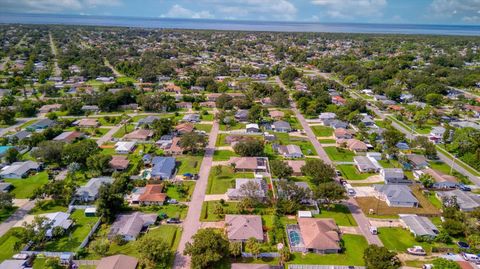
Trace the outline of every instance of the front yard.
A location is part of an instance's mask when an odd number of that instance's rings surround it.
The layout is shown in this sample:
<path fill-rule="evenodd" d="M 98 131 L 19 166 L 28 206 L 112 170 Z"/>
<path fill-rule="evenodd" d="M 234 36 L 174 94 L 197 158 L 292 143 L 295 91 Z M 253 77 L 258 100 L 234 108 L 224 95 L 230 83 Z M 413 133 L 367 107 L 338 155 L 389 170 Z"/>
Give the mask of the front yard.
<path fill-rule="evenodd" d="M 11 192 L 17 199 L 25 199 L 29 198 L 33 195 L 34 191 L 42 186 L 48 182 L 48 177 L 47 172 L 43 171 L 27 178 L 21 179 L 5 179 L 5 182 L 11 183 L 15 187 Z"/>
<path fill-rule="evenodd" d="M 357 226 L 357 224 L 351 213 L 347 207 L 343 205 L 339 204 L 336 204 L 329 208 L 322 207 L 324 208 L 320 208 L 320 214 L 316 215 L 313 216 L 316 218 L 333 218 L 338 226 Z"/>
<path fill-rule="evenodd" d="M 353 162 L 353 158 L 355 155 L 355 153 L 347 149 L 345 149 L 334 147 L 324 147 L 324 149 L 329 157 L 332 161 L 345 162 Z"/>
<path fill-rule="evenodd" d="M 207 190 L 207 194 L 224 194 L 228 188 L 233 188 L 235 185 L 235 178 L 252 178 L 254 177 L 253 173 L 249 172 L 234 172 L 233 168 L 228 166 L 220 166 L 222 170 L 218 170 L 213 166 L 209 176 Z M 218 174 L 216 173 L 221 172 Z"/>
<path fill-rule="evenodd" d="M 317 126 L 311 126 L 312 131 L 314 132 L 315 136 L 320 137 L 331 137 L 333 134 L 333 128 L 325 126 L 317 125 L 319 126 L 315 125 Z"/>
<path fill-rule="evenodd" d="M 360 173 L 356 167 L 352 165 L 336 165 L 337 168 L 347 180 L 364 180 L 373 175 L 376 175 L 373 173 Z"/>

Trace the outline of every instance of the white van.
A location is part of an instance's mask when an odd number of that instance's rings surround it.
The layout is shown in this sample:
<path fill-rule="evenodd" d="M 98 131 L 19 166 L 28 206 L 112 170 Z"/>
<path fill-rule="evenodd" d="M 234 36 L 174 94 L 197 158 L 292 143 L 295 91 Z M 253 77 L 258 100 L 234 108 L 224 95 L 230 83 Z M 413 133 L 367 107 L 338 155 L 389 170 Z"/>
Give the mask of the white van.
<path fill-rule="evenodd" d="M 480 257 L 474 254 L 466 253 L 462 253 L 462 257 L 467 261 L 472 262 L 476 264 L 480 264 Z"/>
<path fill-rule="evenodd" d="M 351 185 L 347 183 L 346 185 L 345 183 L 345 188 L 347 192 L 348 195 L 351 196 L 355 196 L 356 192 L 355 191 Z"/>

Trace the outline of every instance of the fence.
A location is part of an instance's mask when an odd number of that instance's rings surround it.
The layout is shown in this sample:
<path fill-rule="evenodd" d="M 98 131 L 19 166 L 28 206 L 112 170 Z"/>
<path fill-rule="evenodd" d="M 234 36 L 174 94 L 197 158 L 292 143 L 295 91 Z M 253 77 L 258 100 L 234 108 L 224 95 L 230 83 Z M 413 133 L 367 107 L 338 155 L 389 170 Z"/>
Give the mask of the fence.
<path fill-rule="evenodd" d="M 101 217 L 97 222 L 92 228 L 89 233 L 84 239 L 81 244 L 80 243 L 79 249 L 83 249 L 88 243 L 90 239 L 93 234 L 97 229 L 101 223 Z"/>
<path fill-rule="evenodd" d="M 263 258 L 275 258 L 280 256 L 280 254 L 276 252 L 264 252 L 266 253 L 261 253 L 256 257 Z M 250 258 L 255 256 L 251 253 L 242 252 L 242 257 L 246 258 Z"/>
<path fill-rule="evenodd" d="M 72 262 L 78 266 L 83 266 L 81 265 L 88 266 L 97 266 L 99 262 L 98 260 L 73 260 L 74 261 Z"/>

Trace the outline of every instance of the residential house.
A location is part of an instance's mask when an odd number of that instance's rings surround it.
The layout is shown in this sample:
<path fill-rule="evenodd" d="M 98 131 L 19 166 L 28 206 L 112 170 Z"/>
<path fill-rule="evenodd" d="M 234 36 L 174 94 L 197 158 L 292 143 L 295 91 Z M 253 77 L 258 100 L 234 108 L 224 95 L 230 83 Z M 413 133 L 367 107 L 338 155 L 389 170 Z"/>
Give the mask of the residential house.
<path fill-rule="evenodd" d="M 454 121 L 450 122 L 450 125 L 456 128 L 466 128 L 468 127 L 473 128 L 477 130 L 480 130 L 480 124 L 474 122 L 468 121 Z"/>
<path fill-rule="evenodd" d="M 27 127 L 26 128 L 27 131 L 34 132 L 46 129 L 55 125 L 56 125 L 56 122 L 47 118 L 46 119 L 42 119 L 32 124 Z"/>
<path fill-rule="evenodd" d="M 436 192 L 437 197 L 442 201 L 446 198 L 456 197 L 456 200 L 459 207 L 461 211 L 468 212 L 472 211 L 477 208 L 480 207 L 480 195 L 468 192 L 466 192 L 456 189 L 457 190 L 445 191 L 440 191 Z"/>
<path fill-rule="evenodd" d="M 112 156 L 112 158 L 109 163 L 109 165 L 113 170 L 118 171 L 123 171 L 127 169 L 129 165 L 129 161 L 127 157 L 128 156 Z"/>
<path fill-rule="evenodd" d="M 89 118 L 84 118 L 86 119 L 81 119 L 74 122 L 73 125 L 80 126 L 78 127 L 85 128 L 95 128 L 99 126 L 100 125 L 97 119 Z"/>
<path fill-rule="evenodd" d="M 144 189 L 143 193 L 139 195 L 138 200 L 139 204 L 146 205 L 163 205 L 165 201 L 167 196 L 163 191 L 163 184 L 147 184 Z"/>
<path fill-rule="evenodd" d="M 304 156 L 302 152 L 300 147 L 297 145 L 292 144 L 290 145 L 276 145 L 275 147 L 277 150 L 279 154 L 286 158 L 303 158 Z"/>
<path fill-rule="evenodd" d="M 354 159 L 355 166 L 356 166 L 358 170 L 362 173 L 376 173 L 382 169 L 381 165 L 373 158 L 365 156 L 355 156 Z"/>
<path fill-rule="evenodd" d="M 191 123 L 182 123 L 175 126 L 175 131 L 176 133 L 181 135 L 182 134 L 189 133 L 193 131 L 194 129 L 194 125 Z"/>
<path fill-rule="evenodd" d="M 23 178 L 27 176 L 31 171 L 40 171 L 42 166 L 38 163 L 33 161 L 25 161 L 23 162 L 15 162 L 7 166 L 3 167 L 1 171 L 0 172 L 0 178 Z"/>
<path fill-rule="evenodd" d="M 0 269 L 25 269 L 30 268 L 32 267 L 28 265 L 28 260 L 23 260 L 7 259 L 9 260 L 4 260 L 4 261 L 0 263 Z"/>
<path fill-rule="evenodd" d="M 159 147 L 163 149 L 170 147 L 171 143 L 172 144 L 174 136 L 172 135 L 164 135 L 160 137 L 161 138 L 154 143 Z"/>
<path fill-rule="evenodd" d="M 407 179 L 406 178 L 402 169 L 400 168 L 384 168 L 380 170 L 380 175 L 383 180 L 384 180 L 385 184 L 411 184 L 411 181 Z"/>
<path fill-rule="evenodd" d="M 242 263 L 232 263 L 231 265 L 231 269 L 282 269 L 283 267 L 278 266 L 274 266 L 267 264 L 260 264 Z"/>
<path fill-rule="evenodd" d="M 237 121 L 244 122 L 248 120 L 248 110 L 239 110 L 235 113 L 234 117 Z"/>
<path fill-rule="evenodd" d="M 100 177 L 96 178 L 93 178 L 88 181 L 85 185 L 77 189 L 76 194 L 76 198 L 82 201 L 87 202 L 92 202 L 96 200 L 98 196 L 99 188 L 104 184 L 109 184 L 113 183 L 113 178 L 111 177 Z"/>
<path fill-rule="evenodd" d="M 111 226 L 108 236 L 109 239 L 113 239 L 117 236 L 122 236 L 124 240 L 129 241 L 136 240 L 141 231 L 149 226 L 154 224 L 157 220 L 158 214 L 147 214 L 139 212 L 135 212 L 133 213 L 125 214 L 121 214 L 117 215 L 116 219 Z"/>
<path fill-rule="evenodd" d="M 99 269 L 135 269 L 137 268 L 138 262 L 137 258 L 121 254 L 117 255 L 116 255 L 105 257 L 103 257 L 98 263 L 96 268 Z"/>
<path fill-rule="evenodd" d="M 292 129 L 289 123 L 285 121 L 275 121 L 272 125 L 273 130 L 276 132 L 278 132 L 287 133 L 292 131 Z"/>
<path fill-rule="evenodd" d="M 40 113 L 47 113 L 59 110 L 60 109 L 62 105 L 60 104 L 46 104 L 48 105 L 43 105 L 39 110 Z"/>
<path fill-rule="evenodd" d="M 85 112 L 96 113 L 100 111 L 99 107 L 95 105 L 86 105 L 82 106 L 81 110 Z"/>
<path fill-rule="evenodd" d="M 264 199 L 266 198 L 267 188 L 266 184 L 264 180 L 259 178 L 250 179 L 244 178 L 239 178 L 235 180 L 235 188 L 229 188 L 226 193 L 227 197 L 231 200 L 240 200 L 245 197 L 247 196 L 247 194 L 241 187 L 249 182 L 253 182 L 257 185 L 257 189 L 254 193 L 254 195 L 260 199 Z"/>
<path fill-rule="evenodd" d="M 190 102 L 178 102 L 177 104 L 176 102 L 176 107 L 180 109 L 191 109 L 192 107 L 192 103 Z"/>
<path fill-rule="evenodd" d="M 336 96 L 332 96 L 331 100 L 333 104 L 341 106 L 346 104 L 346 99 L 338 95 L 334 95 Z"/>
<path fill-rule="evenodd" d="M 446 130 L 445 128 L 440 126 L 437 126 L 432 128 L 430 133 L 428 137 L 430 138 L 428 139 L 435 143 L 439 143 L 443 141 L 443 136 Z"/>
<path fill-rule="evenodd" d="M 198 114 L 188 114 L 184 115 L 184 116 L 182 120 L 186 122 L 192 122 L 190 123 L 199 122 L 201 121 L 200 119 L 200 115 Z"/>
<path fill-rule="evenodd" d="M 30 137 L 32 134 L 32 133 L 26 130 L 22 130 L 12 135 L 8 136 L 10 142 L 15 141 L 13 140 L 21 141 L 25 139 Z"/>
<path fill-rule="evenodd" d="M 370 115 L 369 115 L 365 113 L 359 115 L 363 116 L 361 117 L 363 118 L 359 121 L 362 123 L 367 127 L 371 127 L 375 126 L 375 122 Z"/>
<path fill-rule="evenodd" d="M 233 164 L 235 165 L 235 169 L 236 171 L 247 172 L 268 172 L 267 164 L 268 160 L 266 157 L 231 157 L 228 163 Z"/>
<path fill-rule="evenodd" d="M 0 182 L 0 192 L 5 193 L 9 192 L 13 187 L 13 185 L 9 183 L 4 182 Z"/>
<path fill-rule="evenodd" d="M 249 133 L 258 133 L 260 132 L 260 128 L 259 128 L 258 124 L 254 123 L 251 123 L 246 125 L 246 132 Z"/>
<path fill-rule="evenodd" d="M 474 117 L 479 118 L 480 118 L 480 106 L 475 106 L 467 104 L 467 105 L 464 106 L 465 109 L 472 111 L 472 112 L 474 116 Z"/>
<path fill-rule="evenodd" d="M 293 172 L 293 176 L 303 176 L 301 169 L 306 163 L 304 160 L 287 160 L 287 164 L 292 168 Z"/>
<path fill-rule="evenodd" d="M 146 117 L 141 119 L 138 121 L 138 125 L 141 126 L 146 125 L 151 126 L 155 120 L 159 120 L 160 118 L 161 117 L 150 115 Z"/>
<path fill-rule="evenodd" d="M 340 128 L 342 128 L 347 129 L 349 125 L 348 123 L 340 120 L 338 120 L 334 119 L 336 120 L 331 120 L 328 125 L 329 126 L 335 129 Z"/>
<path fill-rule="evenodd" d="M 318 118 L 322 123 L 323 125 L 328 126 L 331 121 L 335 119 L 336 119 L 337 115 L 334 113 L 328 112 L 324 112 L 320 114 Z"/>
<path fill-rule="evenodd" d="M 341 251 L 340 240 L 340 235 L 338 227 L 333 219 L 302 218 L 298 218 L 297 220 L 301 238 L 303 242 L 305 250 L 309 252 L 325 254 L 332 253 L 338 253 Z"/>
<path fill-rule="evenodd" d="M 386 202 L 389 206 L 394 207 L 418 207 L 419 203 L 415 196 L 412 193 L 409 187 L 405 185 L 390 184 L 386 185 L 375 184 L 374 189 L 376 192 L 376 196 L 381 200 Z"/>
<path fill-rule="evenodd" d="M 179 143 L 181 138 L 179 137 L 174 137 L 169 145 L 164 148 L 164 153 L 170 155 L 182 155 L 184 152 L 185 151 L 183 147 L 181 147 Z"/>
<path fill-rule="evenodd" d="M 431 239 L 435 238 L 439 232 L 439 229 L 426 217 L 413 214 L 400 214 L 400 219 L 403 223 L 410 231 L 415 237 L 427 237 Z"/>
<path fill-rule="evenodd" d="M 225 215 L 225 228 L 227 236 L 230 241 L 239 242 L 245 242 L 251 238 L 255 238 L 256 240 L 261 242 L 264 241 L 264 235 L 262 225 L 262 221 L 261 216 L 257 215 Z"/>
<path fill-rule="evenodd" d="M 152 159 L 152 166 L 151 177 L 154 179 L 171 179 L 175 171 L 176 163 L 176 159 L 172 157 L 161 157 L 157 156 Z"/>
<path fill-rule="evenodd" d="M 127 134 L 122 138 L 126 140 L 139 141 L 137 140 L 144 141 L 149 140 L 153 135 L 154 134 L 152 130 L 144 129 L 137 129 L 128 134 Z"/>
<path fill-rule="evenodd" d="M 273 111 L 269 111 L 269 113 L 270 117 L 276 120 L 279 120 L 283 118 L 284 116 L 284 112 L 276 110 L 271 110 Z"/>
<path fill-rule="evenodd" d="M 367 145 L 363 142 L 359 140 L 355 139 L 338 139 L 337 142 L 337 146 L 340 147 L 346 146 L 349 150 L 355 152 L 355 153 L 366 152 L 368 149 Z"/>
<path fill-rule="evenodd" d="M 70 131 L 68 132 L 64 132 L 52 139 L 55 141 L 58 141 L 67 143 L 71 143 L 80 138 L 84 137 L 84 134 L 80 132 L 74 131 Z"/>
<path fill-rule="evenodd" d="M 355 133 L 355 131 L 348 129 L 340 128 L 338 128 L 334 130 L 334 133 L 335 139 L 352 139 Z"/>
<path fill-rule="evenodd" d="M 428 167 L 428 162 L 425 156 L 417 154 L 408 154 L 406 155 L 407 161 L 414 169 L 423 169 L 427 167 Z"/>
<path fill-rule="evenodd" d="M 62 229 L 67 230 L 72 226 L 73 222 L 73 221 L 68 218 L 70 218 L 70 214 L 62 212 L 56 212 L 52 213 L 44 214 L 40 215 L 48 219 L 49 223 L 51 224 L 50 228 L 46 231 L 46 236 L 48 237 L 52 237 L 53 235 L 53 230 L 59 227 L 64 228 Z"/>
<path fill-rule="evenodd" d="M 128 154 L 133 151 L 136 147 L 136 142 L 134 141 L 120 141 L 115 144 L 115 152 L 118 154 Z"/>

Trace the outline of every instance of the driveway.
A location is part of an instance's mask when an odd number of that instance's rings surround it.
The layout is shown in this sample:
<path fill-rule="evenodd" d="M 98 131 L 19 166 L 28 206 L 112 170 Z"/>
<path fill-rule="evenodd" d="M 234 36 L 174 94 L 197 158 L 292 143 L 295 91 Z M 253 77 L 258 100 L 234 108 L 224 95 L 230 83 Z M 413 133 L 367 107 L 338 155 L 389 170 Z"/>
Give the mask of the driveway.
<path fill-rule="evenodd" d="M 367 240 L 369 244 L 374 244 L 379 246 L 383 246 L 383 244 L 377 235 L 372 235 L 369 229 L 371 225 L 368 218 L 366 217 L 358 205 L 355 199 L 353 198 L 349 198 L 349 200 L 344 203 L 349 209 L 352 215 L 356 221 L 359 229 L 363 235 Z"/>
<path fill-rule="evenodd" d="M 97 140 L 97 145 L 100 146 L 107 142 L 109 142 L 112 138 L 115 133 L 121 128 L 123 128 L 123 126 L 124 125 L 120 124 L 113 127 L 103 136 Z"/>
<path fill-rule="evenodd" d="M 17 201 L 16 204 L 24 204 L 18 208 L 13 215 L 12 215 L 6 220 L 0 224 L 0 237 L 2 236 L 11 228 L 26 216 L 31 209 L 35 206 L 35 200 L 34 200 L 26 202 L 24 201 Z"/>
<path fill-rule="evenodd" d="M 375 196 L 375 191 L 373 187 L 368 186 L 364 186 L 362 187 L 353 187 L 353 188 L 355 192 L 355 196 L 358 197 L 371 197 Z"/>
<path fill-rule="evenodd" d="M 219 129 L 218 121 L 215 121 L 209 136 L 209 141 L 205 151 L 205 155 L 201 164 L 199 174 L 199 178 L 196 183 L 194 191 L 191 200 L 187 215 L 183 223 L 183 231 L 177 251 L 175 254 L 175 259 L 173 267 L 175 269 L 185 269 L 190 268 L 190 257 L 182 255 L 185 248 L 185 244 L 190 241 L 193 235 L 201 228 L 200 217 L 202 204 L 205 199 L 205 194 L 208 182 L 208 177 L 212 166 L 213 156 L 215 149 L 215 145 Z"/>

